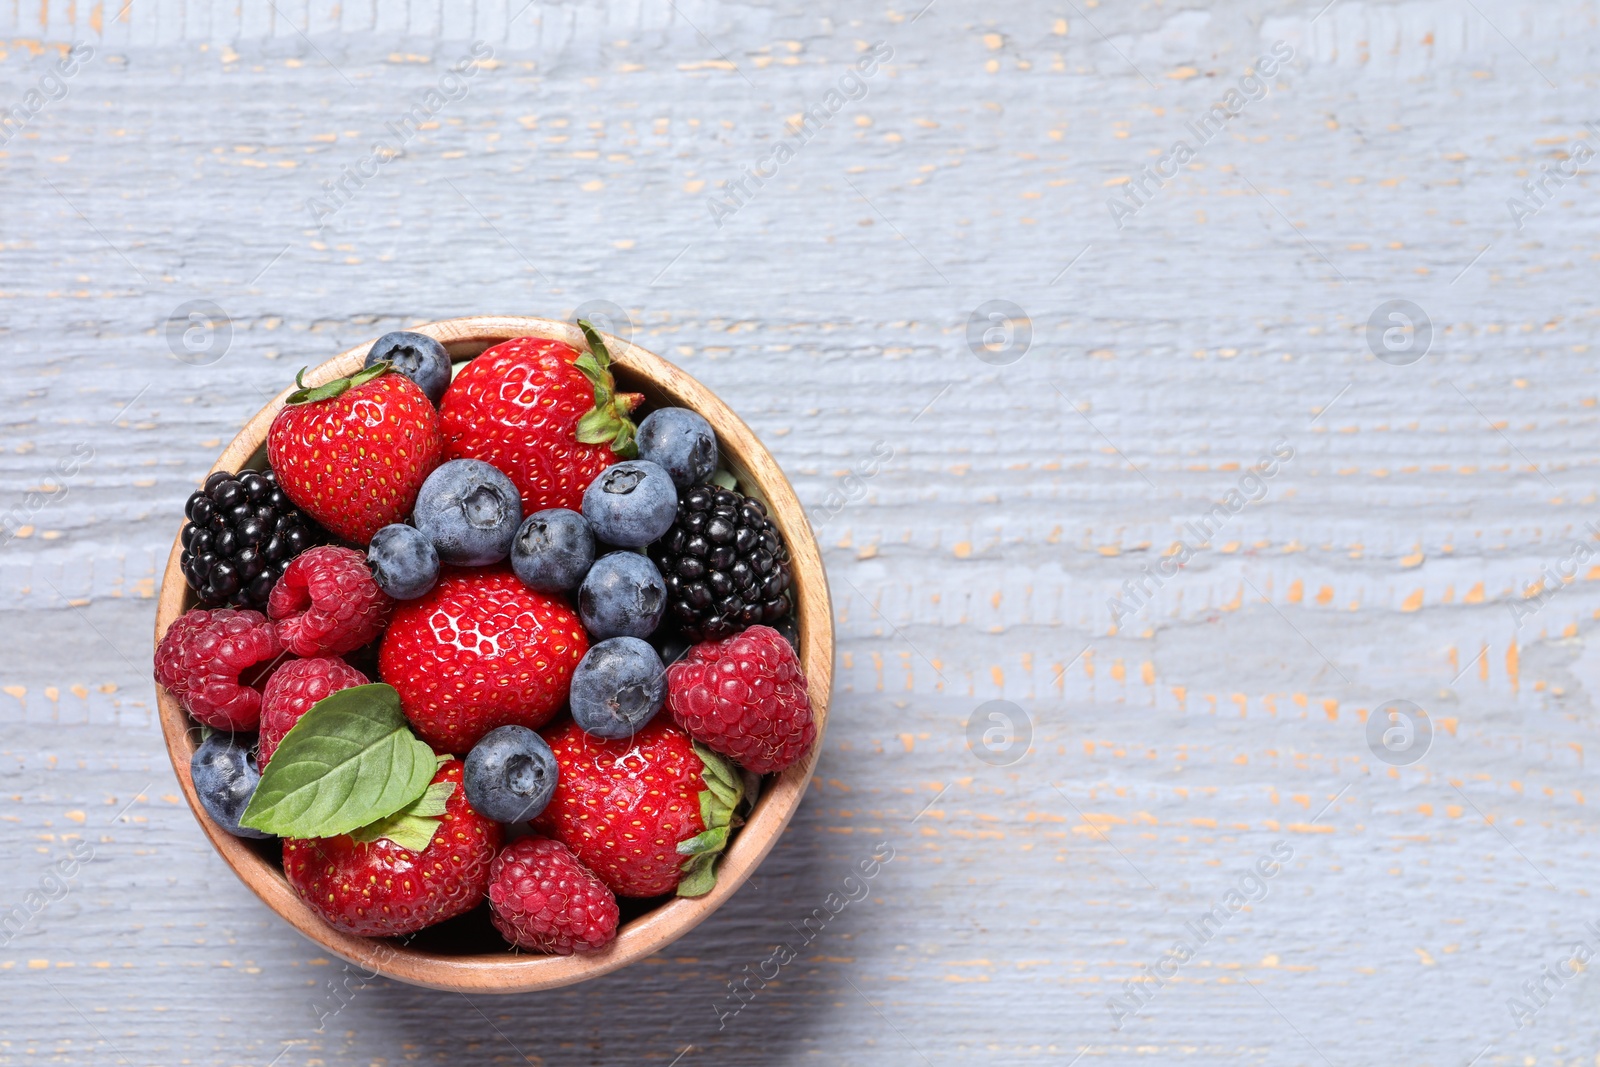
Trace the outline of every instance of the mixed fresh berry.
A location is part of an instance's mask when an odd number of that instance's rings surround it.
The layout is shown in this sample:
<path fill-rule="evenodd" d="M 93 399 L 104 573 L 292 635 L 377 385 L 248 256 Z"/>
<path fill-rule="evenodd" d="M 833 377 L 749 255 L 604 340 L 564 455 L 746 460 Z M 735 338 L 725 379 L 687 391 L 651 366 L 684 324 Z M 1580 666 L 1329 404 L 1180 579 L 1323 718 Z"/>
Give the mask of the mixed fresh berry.
<path fill-rule="evenodd" d="M 241 826 L 239 822 L 260 781 L 256 758 L 247 740 L 248 735 L 240 735 L 229 732 L 211 732 L 200 744 L 191 758 L 191 777 L 201 803 L 210 817 L 227 832 L 239 837 L 266 839 L 273 836 L 265 832 Z"/>
<path fill-rule="evenodd" d="M 652 897 L 677 891 L 683 896 L 685 878 L 700 880 L 726 843 L 743 795 L 740 776 L 671 722 L 657 717 L 632 737 L 609 740 L 593 736 L 569 719 L 545 732 L 559 769 L 556 793 L 533 827 L 559 840 L 620 897 Z"/>
<path fill-rule="evenodd" d="M 588 637 L 569 603 L 559 595 L 527 590 L 507 567 L 483 569 L 448 568 L 432 591 L 417 600 L 401 602 L 379 648 L 379 676 L 399 692 L 402 707 L 419 737 L 441 751 L 466 752 L 491 730 L 510 723 L 537 729 L 551 720 L 564 704 L 573 670 L 589 648 Z"/>
<path fill-rule="evenodd" d="M 529 837 L 516 841 L 501 852 L 492 865 L 488 895 L 495 928 L 515 947 L 558 955 L 598 952 L 614 939 L 620 917 L 615 895 L 563 845 L 547 838 Z"/>
<path fill-rule="evenodd" d="M 672 718 L 697 741 L 759 774 L 781 771 L 798 761 L 810 748 L 816 733 L 804 677 L 793 646 L 775 629 L 755 625 L 726 639 L 699 644 L 666 671 Z"/>
<path fill-rule="evenodd" d="M 428 788 L 444 786 L 442 808 L 433 817 L 409 816 L 431 825 L 419 840 L 403 843 L 388 837 L 358 833 L 313 839 L 286 838 L 283 843 L 283 870 L 291 887 L 330 924 L 357 934 L 379 938 L 409 934 L 470 911 L 481 905 L 488 887 L 490 868 L 504 837 L 501 825 L 474 811 L 461 788 L 463 764 L 450 758 L 440 765 Z"/>
<path fill-rule="evenodd" d="M 443 444 L 439 414 L 418 385 L 381 362 L 354 375 L 314 387 L 303 385 L 303 375 L 268 430 L 268 461 L 286 497 L 338 537 L 364 546 L 380 527 L 404 520 L 411 512 L 424 479 L 439 465 Z"/>
<path fill-rule="evenodd" d="M 262 695 L 257 756 L 260 766 L 265 767 L 285 735 L 314 705 L 336 692 L 370 683 L 370 678 L 342 659 L 333 657 L 314 657 L 303 659 L 290 659 L 277 668 L 268 679 Z"/>
<path fill-rule="evenodd" d="M 671 602 L 670 612 L 685 634 L 695 640 L 723 638 L 755 624 L 773 624 L 791 611 L 787 548 L 761 502 L 746 497 L 735 489 L 697 484 L 679 491 L 675 522 L 648 550 L 665 579 Z"/>
<path fill-rule="evenodd" d="M 219 607 L 225 604 L 263 610 L 274 585 L 294 557 L 326 537 L 312 521 L 290 503 L 272 471 L 243 471 L 235 475 L 221 470 L 209 476 L 203 488 L 192 495 L 185 505 L 186 522 L 179 537 L 183 550 L 180 563 L 186 579 L 202 607 Z"/>
<path fill-rule="evenodd" d="M 591 635 L 602 639 L 617 636 L 649 637 L 659 628 L 667 605 L 667 587 L 660 572 L 647 556 L 634 552 L 616 551 L 604 555 L 594 563 L 578 589 L 578 609 L 584 625 Z"/>
<path fill-rule="evenodd" d="M 557 340 L 529 337 L 510 340 L 487 350 L 460 370 L 441 403 L 447 457 L 481 459 L 506 473 L 520 490 L 525 515 L 554 506 L 578 511 L 586 489 L 606 467 L 635 453 L 631 412 L 643 398 L 638 394 L 616 394 L 608 357 L 602 344 L 585 353 Z"/>
<path fill-rule="evenodd" d="M 169 627 L 156 648 L 155 678 L 207 733 L 191 760 L 192 795 L 219 829 L 278 843 L 288 884 L 326 922 L 359 936 L 398 937 L 480 910 L 514 949 L 563 955 L 604 951 L 618 935 L 620 897 L 702 896 L 715 885 L 717 860 L 760 792 L 760 776 L 802 765 L 815 746 L 816 726 L 798 657 L 786 544 L 765 508 L 720 467 L 716 433 L 700 414 L 662 407 L 633 422 L 641 395 L 619 392 L 603 340 L 584 322 L 585 350 L 537 337 L 505 341 L 457 368 L 437 339 L 402 331 L 378 339 L 358 373 L 317 386 L 298 384 L 268 431 L 267 470 L 216 471 L 186 503 L 180 564 L 197 604 Z"/>

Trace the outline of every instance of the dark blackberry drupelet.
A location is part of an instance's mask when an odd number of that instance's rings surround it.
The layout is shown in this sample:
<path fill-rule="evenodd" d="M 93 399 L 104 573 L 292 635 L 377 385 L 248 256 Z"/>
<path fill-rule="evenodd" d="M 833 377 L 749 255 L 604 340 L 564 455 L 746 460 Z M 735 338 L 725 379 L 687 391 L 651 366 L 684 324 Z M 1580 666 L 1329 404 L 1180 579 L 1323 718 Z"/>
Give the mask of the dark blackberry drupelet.
<path fill-rule="evenodd" d="M 722 638 L 756 624 L 773 624 L 788 614 L 791 606 L 788 550 L 762 504 L 735 491 L 706 484 L 682 488 L 673 526 L 647 550 L 666 582 L 669 602 L 668 613 L 686 637 L 694 641 Z"/>
<path fill-rule="evenodd" d="M 285 497 L 272 471 L 243 470 L 236 475 L 221 471 L 210 474 L 203 488 L 192 495 L 185 505 L 186 522 L 181 533 L 183 573 L 203 607 L 234 606 L 263 610 L 274 585 L 288 565 L 302 551 L 327 540 L 324 532 Z"/>

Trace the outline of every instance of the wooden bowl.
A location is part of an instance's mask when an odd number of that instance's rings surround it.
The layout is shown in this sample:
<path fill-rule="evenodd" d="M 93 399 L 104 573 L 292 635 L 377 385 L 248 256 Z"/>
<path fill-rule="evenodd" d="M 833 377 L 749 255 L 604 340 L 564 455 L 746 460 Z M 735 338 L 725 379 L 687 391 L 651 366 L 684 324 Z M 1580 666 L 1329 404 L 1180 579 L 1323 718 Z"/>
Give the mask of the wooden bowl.
<path fill-rule="evenodd" d="M 715 889 L 699 899 L 672 898 L 645 910 L 623 900 L 623 924 L 614 943 L 597 955 L 562 957 L 513 953 L 493 932 L 480 910 L 406 940 L 357 937 L 328 925 L 293 892 L 279 869 L 277 842 L 247 842 L 220 829 L 201 809 L 189 770 L 199 731 L 167 691 L 157 685 L 159 712 L 169 754 L 187 802 L 218 852 L 252 891 L 309 939 L 346 961 L 399 981 L 444 990 L 483 993 L 529 992 L 568 985 L 605 974 L 661 950 L 705 919 L 737 890 L 771 849 L 801 801 L 821 746 L 832 680 L 833 646 L 830 599 L 818 547 L 791 485 L 752 431 L 712 392 L 671 363 L 635 345 L 604 334 L 621 387 L 646 394 L 646 407 L 677 405 L 699 411 L 716 429 L 724 465 L 767 507 L 789 546 L 802 661 L 817 722 L 817 741 L 804 761 L 765 781 L 758 802 L 722 858 Z M 557 339 L 583 350 L 584 342 L 577 327 L 548 319 L 486 316 L 448 320 L 411 328 L 440 340 L 458 364 L 505 340 L 529 335 Z M 293 388 L 287 388 L 249 421 L 218 458 L 213 471 L 263 465 L 267 429 Z M 179 566 L 181 547 L 175 537 L 159 597 L 154 639 L 195 602 Z M 372 342 L 368 340 L 307 372 L 307 383 L 318 384 L 358 370 Z"/>

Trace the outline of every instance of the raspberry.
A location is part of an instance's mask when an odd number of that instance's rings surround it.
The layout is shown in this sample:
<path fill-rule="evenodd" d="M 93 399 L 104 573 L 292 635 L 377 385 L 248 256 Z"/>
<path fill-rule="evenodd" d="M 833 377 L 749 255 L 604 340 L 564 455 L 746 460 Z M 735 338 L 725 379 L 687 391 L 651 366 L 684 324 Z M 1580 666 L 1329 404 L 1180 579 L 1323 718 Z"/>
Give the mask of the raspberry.
<path fill-rule="evenodd" d="M 598 951 L 614 940 L 619 920 L 618 904 L 612 892 L 561 843 L 547 838 L 524 837 L 503 849 L 492 863 L 488 893 L 494 925 L 508 941 L 520 948 L 566 956 Z"/>
<path fill-rule="evenodd" d="M 300 657 L 340 655 L 354 650 L 378 637 L 386 624 L 395 602 L 377 586 L 360 551 L 336 546 L 322 546 L 307 550 L 291 563 L 273 589 L 268 604 L 268 614 L 278 622 L 278 632 L 285 648 Z"/>
<path fill-rule="evenodd" d="M 240 681 L 242 672 L 279 656 L 283 649 L 274 625 L 258 611 L 222 608 L 214 610 L 195 609 L 184 614 L 169 627 L 158 646 L 155 659 L 155 677 L 194 719 L 215 729 L 242 731 L 255 730 L 260 717 L 262 698 L 260 690 Z"/>
<path fill-rule="evenodd" d="M 274 751 L 290 728 L 316 703 L 336 691 L 369 683 L 369 679 L 360 671 L 337 658 L 321 657 L 317 658 L 291 660 L 276 670 L 269 678 L 261 697 L 260 732 L 257 758 L 259 768 L 265 769 Z"/>
<path fill-rule="evenodd" d="M 762 774 L 783 770 L 802 758 L 816 737 L 806 683 L 794 650 L 776 629 L 757 625 L 724 640 L 701 642 L 668 669 L 669 704 L 673 718 L 687 733 L 714 751 L 730 757 L 747 769 Z"/>

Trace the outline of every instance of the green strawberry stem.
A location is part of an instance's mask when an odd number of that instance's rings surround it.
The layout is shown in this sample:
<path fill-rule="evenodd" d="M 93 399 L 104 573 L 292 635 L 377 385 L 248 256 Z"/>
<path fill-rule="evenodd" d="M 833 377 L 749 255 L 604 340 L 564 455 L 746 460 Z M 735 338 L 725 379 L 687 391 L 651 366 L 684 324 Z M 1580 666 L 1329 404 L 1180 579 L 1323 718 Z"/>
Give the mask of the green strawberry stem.
<path fill-rule="evenodd" d="M 678 844 L 677 852 L 688 857 L 683 864 L 677 895 L 683 897 L 699 897 L 710 891 L 716 883 L 716 862 L 728 843 L 732 831 L 743 822 L 737 811 L 744 797 L 745 788 L 740 771 L 697 742 L 692 746 L 702 762 L 702 779 L 706 787 L 699 795 L 703 823 L 706 829 L 699 834 Z"/>
<path fill-rule="evenodd" d="M 369 367 L 363 368 L 353 375 L 343 378 L 338 378 L 319 386 L 309 386 L 302 380 L 307 368 L 302 368 L 295 378 L 296 391 L 287 398 L 286 404 L 312 403 L 334 398 L 345 392 L 375 379 L 388 371 L 392 365 L 388 362 L 381 361 Z"/>
<path fill-rule="evenodd" d="M 638 455 L 635 439 L 636 427 L 629 415 L 643 400 L 642 394 L 616 392 L 609 353 L 600 335 L 588 321 L 579 319 L 578 324 L 588 343 L 590 351 L 582 354 L 573 364 L 593 385 L 595 406 L 578 420 L 576 431 L 577 441 L 588 444 L 608 443 L 613 452 L 625 459 Z"/>

